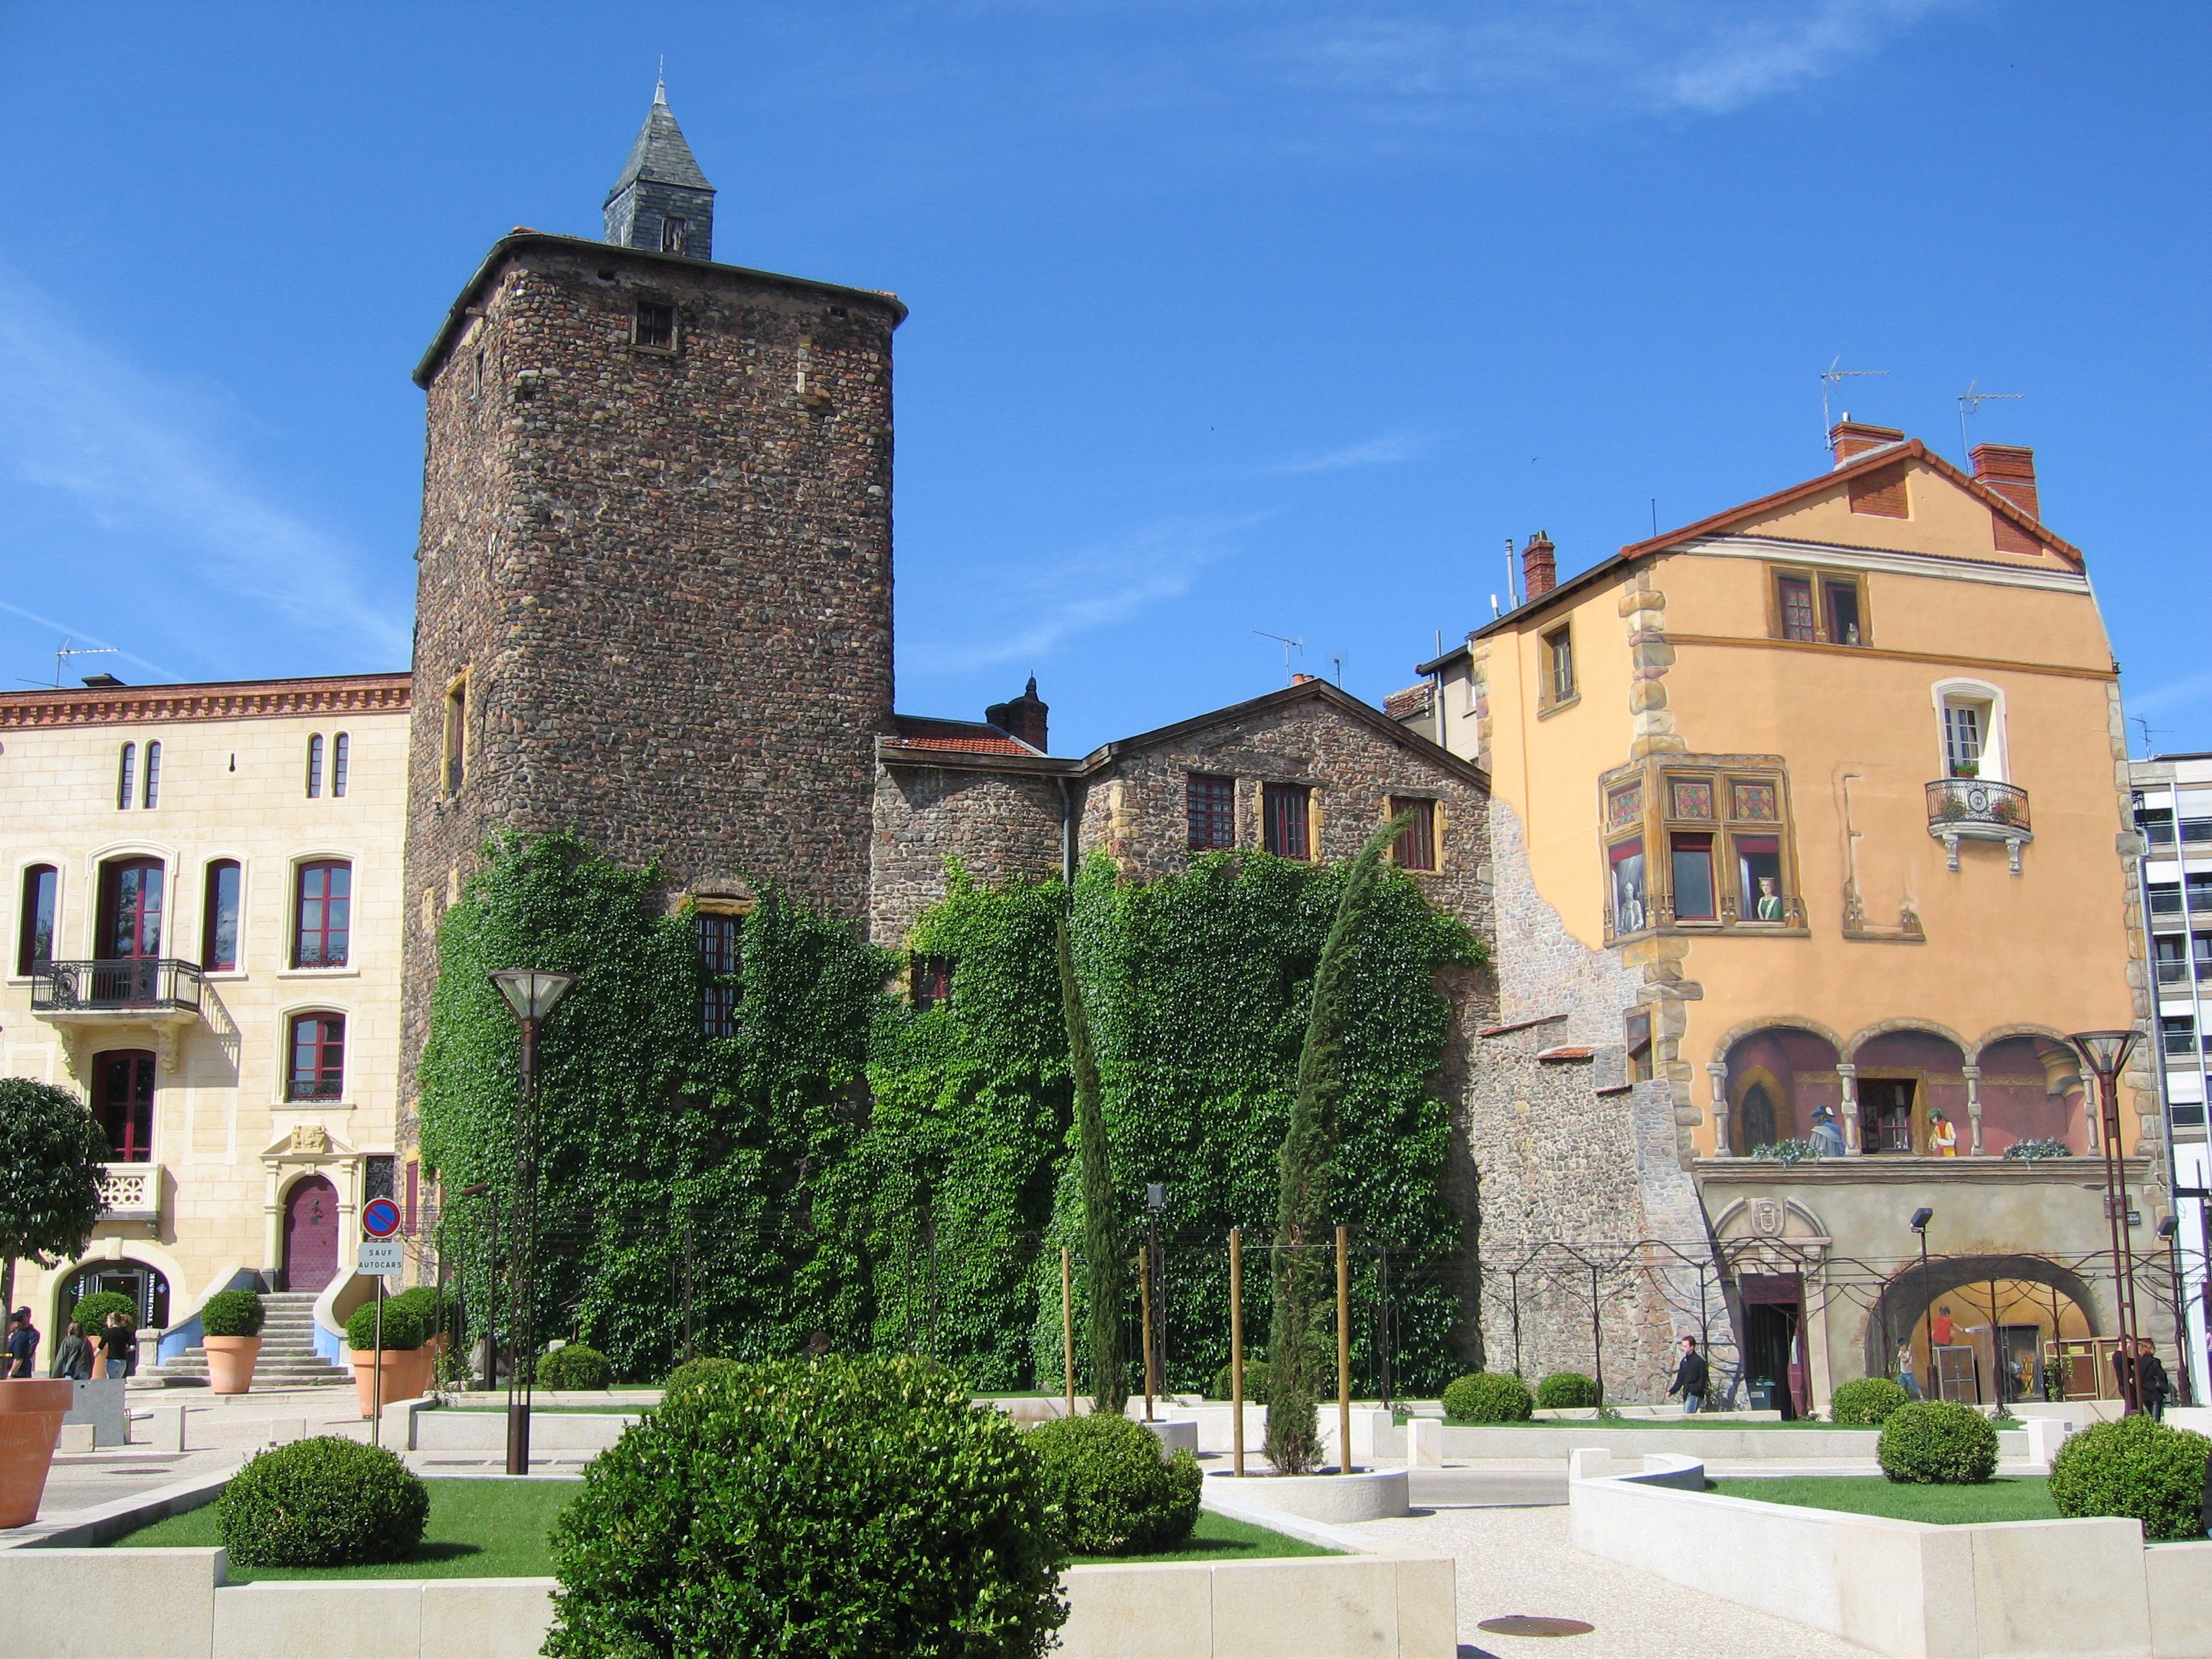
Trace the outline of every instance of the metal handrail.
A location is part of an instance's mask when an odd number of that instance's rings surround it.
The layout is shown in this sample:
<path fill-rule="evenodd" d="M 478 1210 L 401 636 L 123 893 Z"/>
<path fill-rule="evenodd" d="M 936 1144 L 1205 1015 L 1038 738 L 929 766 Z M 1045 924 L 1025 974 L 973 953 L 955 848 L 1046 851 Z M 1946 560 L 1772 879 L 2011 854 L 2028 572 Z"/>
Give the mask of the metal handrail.
<path fill-rule="evenodd" d="M 1927 810 L 1931 831 L 1971 832 L 1975 830 L 2027 833 L 2031 830 L 2027 792 L 2017 787 L 1991 780 L 1955 777 L 1933 781 L 1925 786 Z"/>
<path fill-rule="evenodd" d="M 203 971 L 198 964 L 177 958 L 144 957 L 38 963 L 33 966 L 32 1006 L 33 1012 L 88 1012 L 170 1009 L 197 1012 L 201 1008 Z"/>

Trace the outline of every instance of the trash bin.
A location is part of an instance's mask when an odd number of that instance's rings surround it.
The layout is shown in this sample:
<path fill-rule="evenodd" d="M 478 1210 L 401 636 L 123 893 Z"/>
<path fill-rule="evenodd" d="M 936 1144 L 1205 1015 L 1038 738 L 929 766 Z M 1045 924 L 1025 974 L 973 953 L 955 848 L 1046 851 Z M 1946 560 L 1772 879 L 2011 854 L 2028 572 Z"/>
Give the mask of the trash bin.
<path fill-rule="evenodd" d="M 1752 1410 L 1763 1411 L 1778 1409 L 1777 1400 L 1778 1384 L 1771 1378 L 1753 1378 L 1748 1388 L 1749 1406 Z"/>

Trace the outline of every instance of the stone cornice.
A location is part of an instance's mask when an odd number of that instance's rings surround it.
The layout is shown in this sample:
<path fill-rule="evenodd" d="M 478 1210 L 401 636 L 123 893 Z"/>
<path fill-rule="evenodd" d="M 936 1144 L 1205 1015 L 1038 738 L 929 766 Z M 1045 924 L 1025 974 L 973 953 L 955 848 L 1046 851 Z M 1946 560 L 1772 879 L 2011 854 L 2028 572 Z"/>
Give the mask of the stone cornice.
<path fill-rule="evenodd" d="M 401 673 L 295 679 L 0 694 L 0 730 L 159 724 L 360 714 L 406 714 L 411 707 L 411 675 Z"/>

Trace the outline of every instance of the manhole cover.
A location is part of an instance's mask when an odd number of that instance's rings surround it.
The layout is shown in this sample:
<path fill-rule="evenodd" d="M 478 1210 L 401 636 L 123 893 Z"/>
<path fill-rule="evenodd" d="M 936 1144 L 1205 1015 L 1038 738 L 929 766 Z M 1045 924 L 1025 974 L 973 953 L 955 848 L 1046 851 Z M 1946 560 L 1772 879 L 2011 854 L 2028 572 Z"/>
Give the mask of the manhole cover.
<path fill-rule="evenodd" d="M 1591 1624 L 1572 1619 L 1523 1615 L 1512 1615 L 1480 1621 L 1479 1628 L 1488 1633 L 1522 1637 L 1553 1638 L 1590 1633 L 1595 1628 Z"/>

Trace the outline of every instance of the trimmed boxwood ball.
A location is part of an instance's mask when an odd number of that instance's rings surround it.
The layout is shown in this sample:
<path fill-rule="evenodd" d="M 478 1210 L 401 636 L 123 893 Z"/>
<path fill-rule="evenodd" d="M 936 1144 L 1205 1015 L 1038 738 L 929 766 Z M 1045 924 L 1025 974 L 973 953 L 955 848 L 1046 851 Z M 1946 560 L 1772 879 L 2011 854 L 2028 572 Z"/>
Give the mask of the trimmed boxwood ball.
<path fill-rule="evenodd" d="M 1831 1402 L 1831 1420 L 1838 1426 L 1881 1426 L 1894 1411 L 1910 1402 L 1910 1396 L 1899 1382 L 1886 1377 L 1868 1377 L 1844 1382 L 1834 1390 Z"/>
<path fill-rule="evenodd" d="M 421 1540 L 429 1505 L 427 1488 L 392 1452 L 335 1436 L 301 1440 L 256 1455 L 227 1482 L 216 1504 L 218 1534 L 234 1565 L 255 1567 L 355 1565 L 406 1561 Z"/>
<path fill-rule="evenodd" d="M 2096 1424 L 2068 1439 L 2053 1461 L 2047 1486 L 2058 1514 L 2068 1518 L 2116 1516 L 2136 1518 L 2148 1540 L 2197 1539 L 2205 1535 L 2203 1505 L 2212 1439 L 2136 1414 L 2115 1422 Z"/>
<path fill-rule="evenodd" d="M 450 1293 L 441 1298 L 436 1289 L 429 1285 L 416 1285 L 387 1298 L 386 1304 L 387 1310 L 395 1306 L 404 1306 L 415 1315 L 420 1325 L 425 1343 L 436 1334 L 441 1315 L 448 1333 L 458 1332 L 461 1308 L 457 1298 Z"/>
<path fill-rule="evenodd" d="M 542 1355 L 538 1363 L 536 1381 L 539 1387 L 557 1390 L 602 1390 L 610 1387 L 614 1378 L 611 1366 L 606 1357 L 596 1350 L 574 1342 Z"/>
<path fill-rule="evenodd" d="M 98 1330 L 105 1326 L 107 1316 L 112 1312 L 122 1312 L 136 1328 L 138 1304 L 131 1295 L 115 1291 L 99 1291 L 81 1298 L 68 1316 L 70 1322 L 80 1323 L 88 1336 L 96 1338 Z"/>
<path fill-rule="evenodd" d="M 996 1410 L 972 1407 L 965 1379 L 926 1359 L 830 1357 L 736 1367 L 678 1390 L 587 1467 L 579 1493 L 552 1528 L 556 1621 L 542 1650 L 550 1659 L 684 1655 L 910 1656 L 914 1659 L 1028 1659 L 1042 1654 L 1067 1615 L 1058 1578 L 1066 1558 L 1034 1452 L 1021 1431 Z"/>
<path fill-rule="evenodd" d="M 1127 1418 L 1094 1414 L 1049 1421 L 1030 1431 L 1029 1443 L 1037 1457 L 1048 1498 L 1060 1514 L 1067 1547 L 1077 1554 L 1139 1554 L 1170 1547 L 1188 1536 L 1199 1513 L 1203 1478 L 1194 1455 L 1183 1449 L 1164 1460 L 1160 1441 L 1146 1427 Z"/>
<path fill-rule="evenodd" d="M 684 1396 L 698 1394 L 743 1373 L 747 1369 L 741 1362 L 720 1358 L 702 1357 L 677 1366 L 664 1382 L 664 1404 L 672 1403 Z"/>
<path fill-rule="evenodd" d="M 1465 1422 L 1498 1423 L 1525 1421 L 1532 1416 L 1535 1399 L 1521 1379 L 1509 1375 L 1483 1372 L 1461 1376 L 1445 1388 L 1441 1400 L 1448 1418 Z"/>
<path fill-rule="evenodd" d="M 380 1347 L 386 1351 L 414 1351 L 422 1346 L 425 1334 L 421 1320 L 412 1308 L 389 1299 L 383 1304 L 380 1327 L 377 1306 L 374 1299 L 357 1309 L 348 1319 L 346 1328 L 349 1346 L 355 1351 L 364 1352 L 378 1348 L 380 1330 Z"/>
<path fill-rule="evenodd" d="M 1991 1479 L 1999 1456 L 1996 1431 L 1979 1413 L 1963 1404 L 1944 1401 L 1909 1402 L 1893 1410 L 1885 1419 L 1878 1445 L 1878 1459 L 1885 1475 L 1893 1482 L 1909 1484 L 1980 1484 Z"/>
<path fill-rule="evenodd" d="M 1247 1360 L 1243 1367 L 1243 1398 L 1247 1405 L 1264 1405 L 1267 1404 L 1267 1368 L 1265 1361 Z M 1225 1364 L 1215 1374 L 1210 1398 L 1223 1401 L 1231 1400 L 1233 1382 L 1231 1367 Z"/>
<path fill-rule="evenodd" d="M 251 1290 L 234 1289 L 218 1291 L 208 1298 L 199 1312 L 204 1334 L 220 1337 L 251 1337 L 259 1335 L 266 1313 L 260 1297 Z"/>
<path fill-rule="evenodd" d="M 1540 1381 L 1535 1392 L 1534 1402 L 1537 1407 L 1547 1409 L 1575 1409 L 1594 1407 L 1601 1403 L 1597 1386 L 1592 1378 L 1579 1373 L 1563 1371 L 1548 1375 Z"/>

